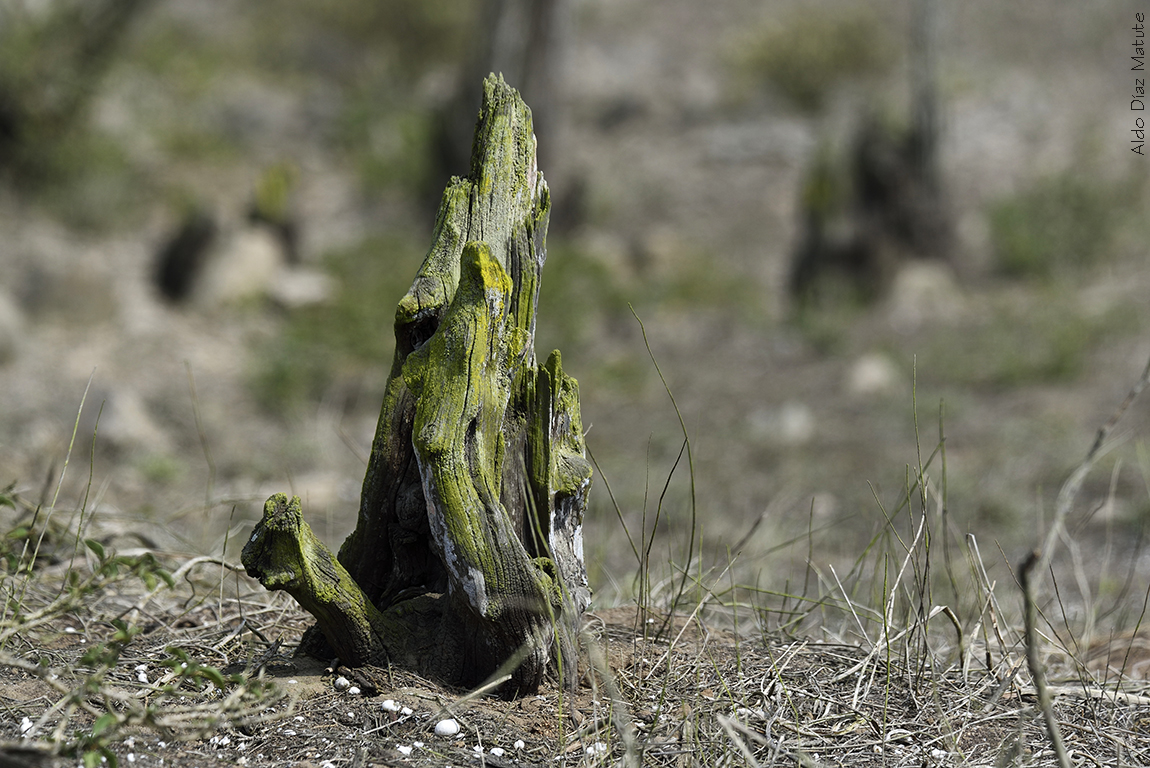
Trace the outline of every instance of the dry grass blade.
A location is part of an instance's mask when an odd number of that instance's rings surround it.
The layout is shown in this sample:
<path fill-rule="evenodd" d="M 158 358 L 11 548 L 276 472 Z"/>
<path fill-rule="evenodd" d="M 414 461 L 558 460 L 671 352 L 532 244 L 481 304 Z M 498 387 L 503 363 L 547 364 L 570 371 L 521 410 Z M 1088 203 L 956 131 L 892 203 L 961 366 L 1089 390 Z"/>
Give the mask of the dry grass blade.
<path fill-rule="evenodd" d="M 1143 373 L 1109 420 L 1100 428 L 1092 445 L 1086 456 L 1062 486 L 1057 499 L 1054 519 L 1045 538 L 1027 558 L 1019 570 L 1024 600 L 1024 618 L 1026 634 L 1026 656 L 1049 737 L 1061 768 L 1070 768 L 1071 762 L 1064 743 L 1057 719 L 1054 714 L 1044 670 L 1039 657 L 1037 632 L 1036 575 L 1043 573 L 1049 568 L 1056 542 L 1063 536 L 1066 520 L 1086 478 L 1100 454 L 1109 435 L 1127 409 L 1150 382 L 1150 361 L 1148 361 Z"/>

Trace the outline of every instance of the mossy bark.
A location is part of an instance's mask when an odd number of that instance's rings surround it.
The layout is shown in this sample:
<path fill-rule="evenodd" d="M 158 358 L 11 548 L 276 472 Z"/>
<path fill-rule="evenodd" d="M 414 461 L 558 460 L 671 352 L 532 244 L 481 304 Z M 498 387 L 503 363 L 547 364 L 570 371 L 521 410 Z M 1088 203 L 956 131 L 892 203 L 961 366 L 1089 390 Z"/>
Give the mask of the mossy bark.
<path fill-rule="evenodd" d="M 319 632 L 344 663 L 399 664 L 452 684 L 472 685 L 483 681 L 510 659 L 517 660 L 504 692 L 533 691 L 552 666 L 574 674 L 573 633 L 590 597 L 584 570 L 581 527 L 592 473 L 584 451 L 577 383 L 563 372 L 558 350 L 540 368 L 534 352 L 535 318 L 550 202 L 546 182 L 537 167 L 530 111 L 500 77 L 487 78 L 468 177 L 453 179 L 444 193 L 431 248 L 408 293 L 399 301 L 395 321 L 396 350 L 364 482 L 357 526 L 341 547 L 336 569 L 312 567 L 309 572 L 332 573 L 321 585 L 309 579 L 279 579 L 276 574 L 304 572 L 298 561 L 332 562 L 302 522 L 295 537 L 302 546 L 268 545 L 287 498 L 273 497 L 244 555 L 244 565 L 270 588 L 287 588 L 318 620 L 309 646 L 316 648 Z M 337 583 L 338 601 L 319 601 Z M 436 637 L 434 649 L 426 647 L 429 630 Z"/>

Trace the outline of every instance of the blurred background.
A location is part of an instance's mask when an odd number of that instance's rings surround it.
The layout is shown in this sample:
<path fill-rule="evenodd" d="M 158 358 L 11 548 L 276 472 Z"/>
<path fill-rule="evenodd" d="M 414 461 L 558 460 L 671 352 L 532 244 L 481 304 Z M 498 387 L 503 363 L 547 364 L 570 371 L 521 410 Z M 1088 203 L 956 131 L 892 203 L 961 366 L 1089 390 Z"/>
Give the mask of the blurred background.
<path fill-rule="evenodd" d="M 637 541 L 657 527 L 653 560 L 726 564 L 737 552 L 738 579 L 767 586 L 802 577 L 804 561 L 852 561 L 901 502 L 912 470 L 947 440 L 929 468 L 934 507 L 946 498 L 948 530 L 1014 562 L 1049 517 L 1055 493 L 1150 358 L 1147 159 L 1130 151 L 1134 12 L 1132 0 L 805 2 L 732 0 L 8 0 L 0 1 L 0 484 L 47 506 L 67 461 L 58 507 L 91 511 L 91 534 L 177 551 L 237 554 L 267 495 L 285 489 L 301 495 L 314 529 L 334 548 L 350 530 L 393 348 L 391 319 L 427 248 L 439 195 L 451 175 L 465 173 L 482 76 L 500 71 L 534 109 L 541 163 L 554 197 L 536 350 L 562 349 L 565 368 L 580 381 L 588 445 L 599 467 L 585 529 L 591 583 L 605 604 L 630 596 L 637 564 L 618 517 Z M 1091 476 L 1072 520 L 1076 539 L 1117 573 L 1150 573 L 1142 537 L 1150 520 L 1150 403 L 1138 402 L 1120 426 L 1118 445 Z M 679 419 L 650 355 L 656 359 L 691 438 L 692 484 Z"/>

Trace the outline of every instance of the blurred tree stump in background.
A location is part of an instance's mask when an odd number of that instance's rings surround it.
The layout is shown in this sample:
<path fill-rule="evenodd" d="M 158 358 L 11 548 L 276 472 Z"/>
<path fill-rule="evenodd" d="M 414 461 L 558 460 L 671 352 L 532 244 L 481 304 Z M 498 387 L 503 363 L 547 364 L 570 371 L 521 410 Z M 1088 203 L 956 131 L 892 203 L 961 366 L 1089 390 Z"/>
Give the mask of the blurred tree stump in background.
<path fill-rule="evenodd" d="M 900 266 L 911 259 L 950 261 L 953 254 L 954 224 L 939 163 L 940 127 L 936 66 L 938 43 L 937 0 L 915 0 L 910 40 L 911 113 L 909 127 L 904 129 L 887 124 L 874 114 L 863 116 L 847 161 L 839 164 L 824 150 L 817 154 L 804 182 L 800 204 L 800 239 L 792 257 L 788 291 L 802 308 L 825 300 L 830 303 L 843 297 L 843 291 L 835 292 L 835 277 L 844 282 L 847 296 L 868 301 L 881 297 L 891 285 Z"/>
<path fill-rule="evenodd" d="M 592 471 L 585 457 L 576 381 L 563 372 L 558 350 L 540 367 L 534 352 L 535 318 L 550 204 L 548 187 L 537 167 L 531 113 L 515 90 L 494 74 L 486 79 L 468 177 L 453 179 L 442 196 L 432 247 L 395 315 L 396 350 L 364 483 L 357 526 L 334 558 L 303 521 L 298 499 L 273 495 L 242 556 L 245 568 L 269 589 L 287 589 L 317 620 L 300 649 L 352 665 L 399 665 L 448 684 L 474 686 L 499 673 L 504 694 L 534 691 L 551 667 L 574 680 L 576 626 L 590 600 L 583 560 L 581 527 Z"/>
<path fill-rule="evenodd" d="M 472 83 L 490 72 L 498 72 L 517 89 L 532 107 L 534 131 L 538 140 L 541 163 L 550 173 L 550 186 L 556 189 L 561 200 L 552 211 L 552 232 L 558 225 L 564 231 L 572 228 L 580 216 L 581 196 L 578 185 L 561 163 L 562 126 L 566 120 L 564 79 L 561 68 L 571 33 L 571 0 L 480 0 L 472 32 L 468 37 L 471 50 L 464 63 L 454 94 L 439 110 L 435 140 L 432 145 L 431 195 L 438 195 L 441 182 L 467 164 L 474 116 L 479 105 Z"/>

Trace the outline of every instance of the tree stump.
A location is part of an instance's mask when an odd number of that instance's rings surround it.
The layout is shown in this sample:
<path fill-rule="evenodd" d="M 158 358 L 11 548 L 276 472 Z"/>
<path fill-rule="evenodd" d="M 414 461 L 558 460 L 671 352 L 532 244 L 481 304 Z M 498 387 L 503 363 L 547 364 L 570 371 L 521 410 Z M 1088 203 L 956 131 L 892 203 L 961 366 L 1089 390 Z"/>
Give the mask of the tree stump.
<path fill-rule="evenodd" d="M 574 632 L 590 598 L 583 561 L 582 524 L 592 472 L 585 455 L 576 381 L 564 373 L 558 350 L 539 366 L 534 351 L 535 318 L 550 203 L 547 184 L 538 169 L 530 109 L 500 75 L 487 77 L 467 178 L 453 178 L 442 198 L 431 248 L 394 317 L 396 348 L 362 492 L 357 526 L 334 558 L 303 521 L 298 498 L 273 495 L 241 556 L 245 569 L 268 589 L 286 589 L 318 621 L 301 644 L 350 666 L 395 664 L 447 684 L 475 686 L 500 671 L 510 675 L 500 690 L 510 695 L 535 691 L 550 667 L 573 679 L 575 668 Z"/>

